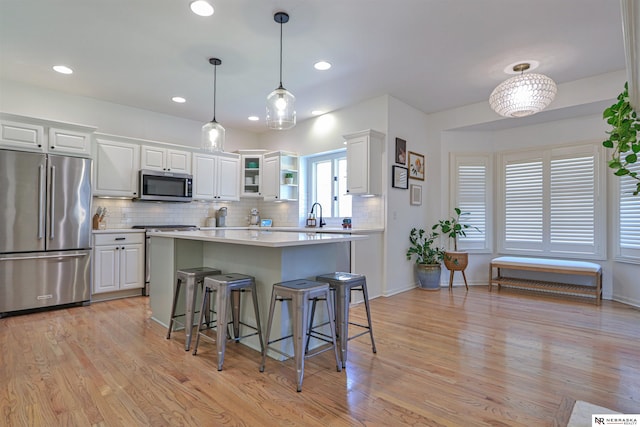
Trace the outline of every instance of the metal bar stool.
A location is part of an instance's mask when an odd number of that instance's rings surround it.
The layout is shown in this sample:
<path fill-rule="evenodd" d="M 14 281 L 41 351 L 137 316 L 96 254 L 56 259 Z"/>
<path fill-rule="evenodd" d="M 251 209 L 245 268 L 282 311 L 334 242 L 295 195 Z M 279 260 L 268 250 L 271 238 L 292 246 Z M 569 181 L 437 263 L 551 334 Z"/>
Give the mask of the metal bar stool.
<path fill-rule="evenodd" d="M 242 339 L 257 335 L 260 343 L 261 353 L 265 353 L 258 307 L 255 279 L 251 276 L 233 273 L 206 277 L 204 283 L 204 293 L 199 322 L 199 329 L 194 348 L 193 355 L 197 354 L 198 345 L 201 336 L 208 337 L 201 332 L 210 329 L 216 329 L 217 369 L 222 370 L 228 336 L 228 325 L 233 324 L 233 341 L 238 342 Z M 256 325 L 250 325 L 240 320 L 241 296 L 246 291 L 251 292 Z M 216 292 L 215 308 L 217 312 L 215 321 L 206 321 L 206 326 L 202 327 L 205 317 L 210 311 L 210 296 L 211 292 Z M 240 336 L 240 325 L 251 328 L 254 332 Z M 232 321 L 228 322 L 227 308 L 231 304 Z"/>
<path fill-rule="evenodd" d="M 331 289 L 335 291 L 335 304 L 337 335 L 340 351 L 342 367 L 346 367 L 347 355 L 347 345 L 348 341 L 368 333 L 370 336 L 373 354 L 377 352 L 373 335 L 369 301 L 365 275 L 342 272 L 329 273 L 331 274 L 320 275 L 316 277 L 316 281 L 328 283 Z M 363 295 L 367 318 L 367 326 L 349 321 L 349 308 L 351 297 L 351 291 L 361 291 Z M 347 329 L 350 324 L 364 329 L 364 330 L 350 337 Z"/>
<path fill-rule="evenodd" d="M 196 284 L 203 288 L 204 278 L 209 276 L 222 274 L 219 269 L 207 267 L 197 267 L 195 268 L 179 269 L 176 273 L 177 278 L 171 310 L 170 319 L 166 338 L 170 339 L 175 319 L 182 316 L 185 316 L 185 351 L 189 351 L 192 337 L 193 321 L 195 312 L 197 295 Z M 176 310 L 182 283 L 186 283 L 185 298 L 185 310 L 184 314 L 176 314 Z"/>
<path fill-rule="evenodd" d="M 266 358 L 266 354 L 269 349 L 290 359 L 291 355 L 270 346 L 272 344 L 292 337 L 297 378 L 297 391 L 301 392 L 304 372 L 304 359 L 333 348 L 335 354 L 337 371 L 342 371 L 336 343 L 333 307 L 328 303 L 330 295 L 329 286 L 325 283 L 321 283 L 308 280 L 293 280 L 274 284 L 272 292 L 266 335 L 266 348 L 262 356 L 262 361 L 259 372 L 264 372 Z M 327 301 L 327 308 L 331 333 L 331 340 L 329 346 L 323 346 L 310 353 L 304 351 L 309 335 L 309 304 L 317 298 L 321 298 Z M 270 337 L 276 301 L 290 301 L 292 305 L 292 334 L 270 341 Z"/>

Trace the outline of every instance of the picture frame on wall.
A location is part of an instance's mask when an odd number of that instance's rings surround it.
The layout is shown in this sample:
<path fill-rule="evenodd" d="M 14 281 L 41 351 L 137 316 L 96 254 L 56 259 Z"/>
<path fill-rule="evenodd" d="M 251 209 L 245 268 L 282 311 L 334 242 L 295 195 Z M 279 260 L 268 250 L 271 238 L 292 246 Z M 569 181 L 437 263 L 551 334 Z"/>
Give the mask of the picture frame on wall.
<path fill-rule="evenodd" d="M 404 140 L 400 138 L 396 138 L 395 157 L 395 163 L 406 165 L 406 140 Z"/>
<path fill-rule="evenodd" d="M 425 162 L 425 156 L 421 154 L 409 151 L 408 154 L 408 162 L 409 176 L 411 179 L 415 179 L 424 181 L 425 177 L 425 169 L 426 171 Z"/>
<path fill-rule="evenodd" d="M 405 167 L 393 165 L 392 168 L 392 187 L 402 189 L 408 189 L 408 169 Z"/>
<path fill-rule="evenodd" d="M 422 186 L 417 184 L 411 184 L 410 187 L 410 204 L 413 205 L 418 206 L 422 205 Z"/>

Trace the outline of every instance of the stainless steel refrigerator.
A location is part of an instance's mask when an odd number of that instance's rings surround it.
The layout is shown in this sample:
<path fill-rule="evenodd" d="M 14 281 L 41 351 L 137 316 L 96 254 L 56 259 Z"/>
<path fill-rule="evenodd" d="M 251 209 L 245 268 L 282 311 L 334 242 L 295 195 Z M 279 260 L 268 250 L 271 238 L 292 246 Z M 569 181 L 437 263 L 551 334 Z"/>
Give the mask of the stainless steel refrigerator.
<path fill-rule="evenodd" d="M 88 302 L 90 298 L 91 216 L 91 159 L 5 150 L 0 150 L 0 318 L 10 312 L 67 304 Z"/>

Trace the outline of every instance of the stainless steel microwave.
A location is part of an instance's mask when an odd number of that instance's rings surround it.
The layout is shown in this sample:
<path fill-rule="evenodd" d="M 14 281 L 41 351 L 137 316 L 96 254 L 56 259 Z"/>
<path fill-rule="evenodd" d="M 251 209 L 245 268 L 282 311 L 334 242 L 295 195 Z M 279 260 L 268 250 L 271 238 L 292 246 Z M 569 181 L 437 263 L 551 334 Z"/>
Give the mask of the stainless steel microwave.
<path fill-rule="evenodd" d="M 139 185 L 138 200 L 147 201 L 186 202 L 192 201 L 192 186 L 193 180 L 192 175 L 180 173 L 167 172 L 143 169 L 139 171 Z"/>

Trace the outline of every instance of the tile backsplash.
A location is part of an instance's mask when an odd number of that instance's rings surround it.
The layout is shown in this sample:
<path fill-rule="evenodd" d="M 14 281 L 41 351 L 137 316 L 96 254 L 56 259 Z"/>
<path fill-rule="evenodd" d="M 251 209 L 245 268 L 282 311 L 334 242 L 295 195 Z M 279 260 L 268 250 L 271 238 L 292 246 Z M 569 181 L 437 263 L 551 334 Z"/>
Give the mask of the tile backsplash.
<path fill-rule="evenodd" d="M 130 228 L 135 225 L 188 225 L 205 226 L 207 217 L 215 216 L 215 211 L 222 207 L 227 207 L 226 226 L 244 226 L 248 225 L 251 208 L 259 208 L 261 218 L 272 218 L 274 226 L 304 226 L 307 213 L 304 202 L 284 202 L 280 203 L 266 202 L 259 199 L 248 199 L 244 198 L 237 202 L 202 202 L 180 203 L 145 202 L 115 199 L 93 198 L 93 213 L 99 206 L 107 208 L 106 220 L 108 229 L 123 229 Z M 384 221 L 384 205 L 382 197 L 376 197 L 366 198 L 354 197 L 352 201 L 352 222 L 354 227 L 383 227 Z M 343 218 L 326 218 L 327 226 L 340 226 Z"/>

